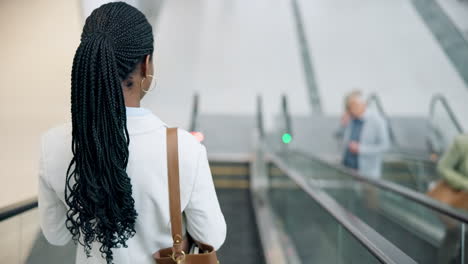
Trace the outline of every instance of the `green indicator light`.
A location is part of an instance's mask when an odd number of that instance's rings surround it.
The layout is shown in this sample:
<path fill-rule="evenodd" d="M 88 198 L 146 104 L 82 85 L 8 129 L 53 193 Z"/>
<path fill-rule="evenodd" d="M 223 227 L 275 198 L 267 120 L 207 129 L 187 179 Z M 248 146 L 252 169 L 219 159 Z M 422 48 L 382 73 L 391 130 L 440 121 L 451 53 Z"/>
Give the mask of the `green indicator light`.
<path fill-rule="evenodd" d="M 288 133 L 284 133 L 282 137 L 282 139 L 283 143 L 288 144 L 292 141 L 292 136 Z"/>

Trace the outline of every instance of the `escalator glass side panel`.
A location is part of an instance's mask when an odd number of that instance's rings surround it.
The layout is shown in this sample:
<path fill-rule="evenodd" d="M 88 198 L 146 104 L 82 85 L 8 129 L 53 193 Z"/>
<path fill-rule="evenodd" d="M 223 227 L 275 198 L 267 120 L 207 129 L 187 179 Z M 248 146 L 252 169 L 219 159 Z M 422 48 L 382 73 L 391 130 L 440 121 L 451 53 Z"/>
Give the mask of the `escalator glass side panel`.
<path fill-rule="evenodd" d="M 400 249 L 419 263 L 448 263 L 456 258 L 463 250 L 458 250 L 462 240 L 461 223 L 449 217 L 444 217 L 435 211 L 414 201 L 393 192 L 387 191 L 357 180 L 343 172 L 306 157 L 300 153 L 291 151 L 281 154 L 285 162 L 292 166 L 303 175 L 310 186 L 322 188 L 342 206 L 361 219 Z"/>
<path fill-rule="evenodd" d="M 429 160 L 409 158 L 402 155 L 394 154 L 396 155 L 386 155 L 388 156 L 384 161 L 382 169 L 382 178 L 388 181 L 398 184 L 415 191 L 422 193 L 426 193 L 433 182 L 440 180 L 440 176 L 438 175 L 435 162 Z"/>
<path fill-rule="evenodd" d="M 302 263 L 380 263 L 378 259 L 374 256 L 342 226 L 308 194 L 297 186 L 290 178 L 285 176 L 280 169 L 270 164 L 269 169 L 271 184 L 268 193 L 271 205 L 279 223 L 288 234 L 299 256 Z"/>

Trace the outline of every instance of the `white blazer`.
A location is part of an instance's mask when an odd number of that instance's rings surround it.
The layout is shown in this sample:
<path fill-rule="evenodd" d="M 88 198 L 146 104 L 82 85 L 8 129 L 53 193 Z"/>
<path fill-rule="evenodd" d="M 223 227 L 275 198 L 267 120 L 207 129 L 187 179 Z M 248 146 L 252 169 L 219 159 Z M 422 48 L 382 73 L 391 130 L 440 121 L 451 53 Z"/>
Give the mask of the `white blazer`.
<path fill-rule="evenodd" d="M 130 136 L 129 157 L 127 172 L 131 180 L 133 197 L 138 215 L 135 228 L 137 233 L 127 241 L 128 248 L 113 249 L 114 263 L 121 264 L 133 263 L 142 264 L 155 264 L 151 254 L 160 249 L 172 246 L 168 194 L 166 146 L 166 124 L 147 110 L 144 114 L 132 115 L 132 111 L 127 111 L 127 125 Z M 181 199 L 181 208 L 184 212 L 184 231 L 188 231 L 194 239 L 213 245 L 217 249 L 223 244 L 226 234 L 226 224 L 218 202 L 207 158 L 205 147 L 196 141 L 188 132 L 178 129 L 179 145 L 179 160 Z M 49 130 L 42 136 L 39 181 L 39 203 L 40 225 L 47 240 L 54 245 L 66 245 L 71 239 L 71 235 L 65 225 L 67 208 L 64 197 L 65 181 L 67 168 L 72 158 L 71 145 L 71 123 Z M 78 243 L 76 263 L 106 263 L 99 251 L 100 244 L 94 243 L 92 247 L 91 258 L 87 258 L 82 246 Z"/>

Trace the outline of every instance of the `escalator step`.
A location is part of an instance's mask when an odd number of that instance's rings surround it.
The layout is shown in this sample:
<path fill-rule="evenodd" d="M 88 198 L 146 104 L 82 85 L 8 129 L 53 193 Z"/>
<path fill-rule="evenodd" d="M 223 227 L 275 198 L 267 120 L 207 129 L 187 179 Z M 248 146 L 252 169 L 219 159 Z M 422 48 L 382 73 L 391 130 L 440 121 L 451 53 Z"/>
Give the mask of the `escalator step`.
<path fill-rule="evenodd" d="M 48 243 L 41 231 L 39 231 L 35 241 L 28 257 L 26 261 L 27 264 L 43 264 L 45 263 L 50 264 L 54 264 L 75 263 L 76 250 L 76 246 L 73 242 L 69 242 L 66 246 L 54 246 Z"/>
<path fill-rule="evenodd" d="M 257 227 L 251 201 L 249 186 L 249 163 L 214 162 L 210 164 L 218 197 L 227 225 L 227 235 L 225 243 L 217 253 L 221 263 L 231 263 L 260 264 L 265 263 Z"/>
<path fill-rule="evenodd" d="M 228 263 L 259 264 L 264 263 L 263 251 L 261 246 L 252 206 L 249 189 L 236 189 L 218 188 L 217 191 L 218 198 L 227 224 L 227 235 L 225 243 L 217 253 L 221 263 Z"/>

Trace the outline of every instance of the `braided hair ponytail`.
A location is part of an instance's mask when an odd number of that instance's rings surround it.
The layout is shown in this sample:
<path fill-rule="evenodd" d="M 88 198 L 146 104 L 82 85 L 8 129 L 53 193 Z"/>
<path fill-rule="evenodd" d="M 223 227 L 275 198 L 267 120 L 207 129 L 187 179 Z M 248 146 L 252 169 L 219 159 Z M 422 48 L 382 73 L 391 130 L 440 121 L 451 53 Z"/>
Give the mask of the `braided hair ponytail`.
<path fill-rule="evenodd" d="M 73 158 L 68 167 L 66 178 L 65 199 L 69 208 L 67 214 L 67 227 L 73 236 L 73 240 L 83 245 L 88 257 L 94 241 L 102 244 L 99 250 L 108 263 L 113 262 L 112 248 L 126 247 L 126 241 L 135 234 L 135 223 L 137 215 L 132 196 L 132 185 L 126 171 L 129 155 L 129 137 L 126 121 L 126 111 L 124 102 L 122 81 L 126 80 L 140 62 L 153 53 L 153 37 L 152 28 L 143 14 L 135 8 L 123 2 L 111 2 L 98 8 L 87 18 L 73 62 L 71 87 L 72 141 Z"/>

